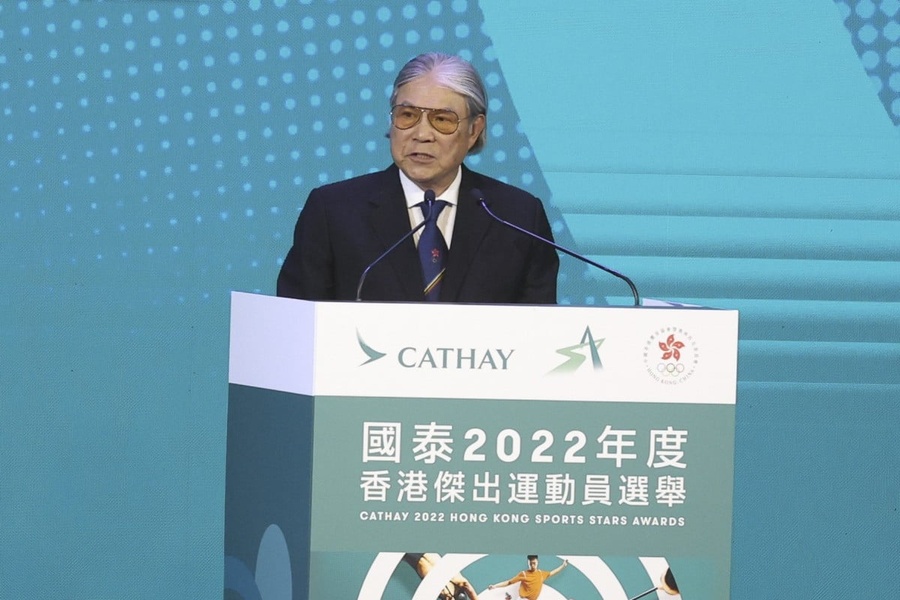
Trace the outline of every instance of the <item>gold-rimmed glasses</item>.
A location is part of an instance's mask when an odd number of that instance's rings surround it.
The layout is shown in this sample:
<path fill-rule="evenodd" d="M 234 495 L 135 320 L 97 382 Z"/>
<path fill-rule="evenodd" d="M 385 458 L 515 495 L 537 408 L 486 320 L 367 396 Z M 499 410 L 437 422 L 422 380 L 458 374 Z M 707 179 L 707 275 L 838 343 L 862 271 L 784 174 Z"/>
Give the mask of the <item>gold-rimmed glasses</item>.
<path fill-rule="evenodd" d="M 409 129 L 420 123 L 423 113 L 432 127 L 440 133 L 447 135 L 455 133 L 458 129 L 460 121 L 468 119 L 472 116 L 460 118 L 454 111 L 447 109 L 426 108 L 408 105 L 394 105 L 390 111 L 392 125 L 398 129 L 403 130 Z"/>

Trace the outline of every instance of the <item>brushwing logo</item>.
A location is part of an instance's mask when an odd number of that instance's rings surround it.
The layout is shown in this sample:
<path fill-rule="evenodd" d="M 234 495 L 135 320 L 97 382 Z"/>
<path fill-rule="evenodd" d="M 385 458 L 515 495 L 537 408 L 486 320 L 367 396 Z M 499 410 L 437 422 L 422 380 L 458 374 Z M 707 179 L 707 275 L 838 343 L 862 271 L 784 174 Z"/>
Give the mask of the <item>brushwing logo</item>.
<path fill-rule="evenodd" d="M 586 353 L 590 356 L 593 370 L 598 371 L 603 369 L 602 363 L 599 353 L 599 349 L 605 340 L 605 338 L 595 339 L 589 327 L 586 327 L 581 339 L 580 343 L 570 346 L 557 349 L 556 352 L 566 357 L 565 361 L 550 372 L 553 373 L 572 373 L 581 367 L 581 366 L 587 359 Z"/>
<path fill-rule="evenodd" d="M 387 354 L 376 350 L 370 346 L 363 340 L 361 335 L 357 329 L 356 333 L 359 346 L 369 359 L 360 364 L 360 366 L 374 362 L 386 356 Z"/>
<path fill-rule="evenodd" d="M 695 371 L 699 360 L 699 350 L 696 342 L 690 333 L 681 328 L 675 327 L 665 327 L 653 333 L 644 346 L 643 357 L 647 373 L 654 379 L 661 383 L 671 385 L 682 383 L 688 379 Z"/>

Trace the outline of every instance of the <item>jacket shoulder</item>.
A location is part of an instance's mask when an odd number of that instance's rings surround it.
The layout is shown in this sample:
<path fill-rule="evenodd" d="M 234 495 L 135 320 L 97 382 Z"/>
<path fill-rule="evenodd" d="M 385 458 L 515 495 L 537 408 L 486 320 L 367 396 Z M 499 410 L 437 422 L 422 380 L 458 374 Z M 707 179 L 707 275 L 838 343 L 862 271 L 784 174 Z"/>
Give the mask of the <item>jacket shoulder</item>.
<path fill-rule="evenodd" d="M 393 166 L 388 169 L 356 176 L 341 181 L 330 183 L 314 188 L 310 194 L 310 200 L 317 198 L 323 199 L 327 198 L 330 201 L 340 199 L 350 202 L 362 199 L 370 199 L 375 195 L 383 193 L 386 189 L 390 189 L 394 184 L 401 189 L 399 178 Z"/>

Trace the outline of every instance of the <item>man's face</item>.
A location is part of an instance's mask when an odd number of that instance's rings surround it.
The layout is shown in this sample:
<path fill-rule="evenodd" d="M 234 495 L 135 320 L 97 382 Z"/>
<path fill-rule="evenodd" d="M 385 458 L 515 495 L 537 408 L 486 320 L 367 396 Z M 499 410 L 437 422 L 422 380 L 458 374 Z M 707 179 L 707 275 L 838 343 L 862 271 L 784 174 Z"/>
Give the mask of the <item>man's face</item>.
<path fill-rule="evenodd" d="M 529 571 L 533 571 L 537 570 L 538 564 L 538 559 L 529 559 L 528 562 L 528 569 Z"/>
<path fill-rule="evenodd" d="M 470 119 L 465 97 L 437 84 L 433 75 L 429 73 L 413 80 L 399 88 L 395 104 L 419 107 L 451 110 L 459 116 L 460 122 L 456 132 L 449 134 L 439 133 L 429 122 L 426 114 L 422 115 L 418 123 L 404 131 L 392 126 L 390 130 L 391 153 L 394 161 L 403 172 L 423 190 L 431 189 L 438 195 L 445 191 L 453 181 L 460 165 L 484 128 L 485 122 L 483 115 Z"/>

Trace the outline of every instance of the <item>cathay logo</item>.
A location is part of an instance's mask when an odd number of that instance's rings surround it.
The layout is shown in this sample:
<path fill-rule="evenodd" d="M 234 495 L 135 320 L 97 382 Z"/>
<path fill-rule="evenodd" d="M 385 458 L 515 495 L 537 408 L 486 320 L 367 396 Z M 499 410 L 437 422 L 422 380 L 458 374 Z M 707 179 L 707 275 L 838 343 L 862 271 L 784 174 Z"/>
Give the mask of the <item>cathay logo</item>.
<path fill-rule="evenodd" d="M 369 359 L 360 364 L 360 366 L 376 361 L 384 357 L 387 354 L 374 349 L 365 342 L 357 329 L 357 340 L 360 347 Z"/>
<path fill-rule="evenodd" d="M 571 373 L 579 369 L 586 360 L 589 354 L 594 371 L 602 370 L 603 366 L 600 358 L 599 349 L 605 340 L 605 338 L 595 339 L 589 327 L 586 328 L 581 338 L 580 343 L 555 350 L 557 353 L 567 357 L 564 362 L 551 371 L 551 373 Z"/>
<path fill-rule="evenodd" d="M 510 360 L 516 350 L 512 348 L 490 348 L 427 346 L 405 346 L 396 351 L 396 363 L 406 369 L 470 370 L 490 370 L 505 371 L 510 369 Z M 359 366 L 367 365 L 386 357 L 388 353 L 377 350 L 366 342 L 357 329 L 356 334 L 358 345 L 367 358 Z"/>

